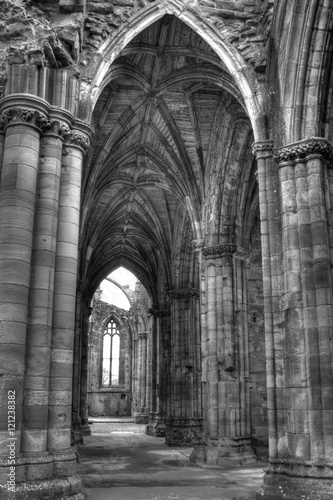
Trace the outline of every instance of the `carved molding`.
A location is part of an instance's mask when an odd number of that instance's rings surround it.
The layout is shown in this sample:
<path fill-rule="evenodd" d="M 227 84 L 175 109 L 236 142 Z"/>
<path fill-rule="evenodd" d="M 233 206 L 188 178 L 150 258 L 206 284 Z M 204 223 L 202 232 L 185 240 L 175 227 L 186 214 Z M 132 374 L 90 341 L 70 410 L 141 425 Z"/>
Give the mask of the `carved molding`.
<path fill-rule="evenodd" d="M 206 259 L 211 258 L 216 258 L 227 255 L 231 255 L 235 253 L 237 250 L 237 246 L 233 244 L 218 244 L 220 245 L 216 245 L 208 247 L 203 248 L 203 254 Z"/>
<path fill-rule="evenodd" d="M 145 331 L 146 332 L 138 332 L 137 334 L 137 338 L 141 340 L 142 339 L 147 339 L 149 332 Z"/>
<path fill-rule="evenodd" d="M 4 128 L 8 125 L 13 123 L 18 122 L 28 123 L 36 126 L 42 130 L 45 126 L 51 125 L 50 124 L 48 117 L 43 113 L 34 109 L 29 108 L 25 107 L 16 107 L 4 110 L 0 115 L 0 128 Z"/>
<path fill-rule="evenodd" d="M 40 127 L 44 134 L 49 133 L 57 135 L 63 138 L 64 138 L 71 133 L 70 127 L 65 123 L 61 122 L 57 119 L 46 119 L 41 122 Z"/>
<path fill-rule="evenodd" d="M 68 135 L 70 134 L 70 130 L 69 126 L 63 123 L 61 123 L 59 129 L 59 134 L 64 138 Z"/>
<path fill-rule="evenodd" d="M 318 138 L 314 137 L 309 139 L 295 143 L 289 145 L 274 151 L 274 156 L 277 163 L 290 162 L 294 162 L 298 160 L 302 160 L 311 155 L 319 155 L 331 163 L 333 163 L 333 149 L 332 145 L 323 138 Z"/>
<path fill-rule="evenodd" d="M 272 156 L 273 154 L 273 141 L 271 140 L 264 140 L 266 141 L 262 141 L 254 142 L 252 145 L 252 152 L 257 158 L 264 157 Z"/>
<path fill-rule="evenodd" d="M 11 111 L 9 110 L 4 110 L 0 115 L 0 128 L 5 128 L 8 124 L 11 118 Z"/>
<path fill-rule="evenodd" d="M 37 122 L 40 129 L 44 132 L 52 127 L 52 123 L 46 115 L 42 115 L 40 112 L 37 117 Z"/>
<path fill-rule="evenodd" d="M 83 152 L 87 152 L 90 146 L 90 141 L 85 135 L 75 131 L 70 131 L 67 133 L 64 129 L 63 132 L 66 139 L 66 143 L 67 145 L 71 145 L 79 147 L 85 151 Z"/>

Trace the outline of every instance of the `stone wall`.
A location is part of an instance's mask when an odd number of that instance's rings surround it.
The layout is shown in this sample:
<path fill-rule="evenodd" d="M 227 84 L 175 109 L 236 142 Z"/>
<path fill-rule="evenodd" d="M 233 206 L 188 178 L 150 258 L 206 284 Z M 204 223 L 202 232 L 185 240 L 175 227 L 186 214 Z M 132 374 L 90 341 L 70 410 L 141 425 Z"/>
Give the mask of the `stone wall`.
<path fill-rule="evenodd" d="M 125 390 L 121 393 L 121 389 L 117 390 L 113 389 L 108 390 L 104 389 L 100 389 L 99 391 L 88 391 L 88 410 L 90 416 L 115 416 L 113 417 L 131 416 L 131 393 Z"/>

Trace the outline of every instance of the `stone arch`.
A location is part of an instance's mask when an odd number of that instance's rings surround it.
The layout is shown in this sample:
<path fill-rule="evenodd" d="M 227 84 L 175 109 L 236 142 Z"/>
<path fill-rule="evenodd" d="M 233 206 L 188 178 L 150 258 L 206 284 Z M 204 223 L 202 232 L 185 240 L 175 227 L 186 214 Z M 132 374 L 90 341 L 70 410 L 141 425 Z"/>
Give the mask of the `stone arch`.
<path fill-rule="evenodd" d="M 277 111 L 271 115 L 272 121 L 269 126 L 274 132 L 277 147 L 314 136 L 324 136 L 325 132 L 321 125 L 321 116 L 326 114 L 323 108 L 328 99 L 325 83 L 327 81 L 330 64 L 328 59 L 332 42 L 331 37 L 333 19 L 332 14 L 332 6 L 329 1 L 308 0 L 299 4 L 297 8 L 289 2 L 280 2 L 275 12 L 275 20 L 273 24 L 273 30 L 277 33 L 284 25 L 286 31 L 283 44 L 273 34 L 270 46 L 270 63 L 267 69 L 271 83 L 271 89 L 268 93 L 268 109 Z"/>
<path fill-rule="evenodd" d="M 105 279 L 111 283 L 112 283 L 118 287 L 124 294 L 127 298 L 129 302 L 130 305 L 132 301 L 131 293 L 130 295 L 129 290 L 126 286 L 125 286 L 120 283 L 116 280 L 113 278 L 109 277 Z"/>
<path fill-rule="evenodd" d="M 156 3 L 135 14 L 132 18 L 119 29 L 115 36 L 109 38 L 99 47 L 94 65 L 94 73 L 81 88 L 82 99 L 90 103 L 92 110 L 96 102 L 104 83 L 104 79 L 113 61 L 132 39 L 140 32 L 167 14 L 176 16 L 208 43 L 221 59 L 235 80 L 244 100 L 247 111 L 253 128 L 255 140 L 263 140 L 267 138 L 265 122 L 264 101 L 255 73 L 249 69 L 239 52 L 205 19 L 200 16 L 199 12 L 188 2 L 184 1 L 171 0 Z"/>
<path fill-rule="evenodd" d="M 153 302 L 156 301 L 156 295 L 153 287 L 147 276 L 147 273 L 144 265 L 136 263 L 135 268 L 132 262 L 126 258 L 118 258 L 118 255 L 117 258 L 112 260 L 113 261 L 98 271 L 89 281 L 85 290 L 85 298 L 87 303 L 89 304 L 99 284 L 102 281 L 120 266 L 124 267 L 134 274 L 143 285 L 147 291 L 148 294 Z M 126 295 L 131 305 L 132 299 L 126 287 L 119 285 L 116 281 L 112 280 L 112 282 L 118 286 Z"/>

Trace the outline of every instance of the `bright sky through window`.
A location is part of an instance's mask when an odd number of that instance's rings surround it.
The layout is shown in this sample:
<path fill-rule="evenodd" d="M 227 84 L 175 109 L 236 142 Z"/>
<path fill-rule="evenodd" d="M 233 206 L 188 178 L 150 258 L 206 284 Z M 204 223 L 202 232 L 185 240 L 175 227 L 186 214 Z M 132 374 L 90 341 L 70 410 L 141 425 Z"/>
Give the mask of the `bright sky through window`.
<path fill-rule="evenodd" d="M 106 279 L 102 281 L 100 287 L 102 291 L 102 299 L 103 301 L 114 305 L 125 310 L 129 310 L 130 304 L 128 299 L 123 291 L 115 284 Z M 129 285 L 129 288 L 134 291 L 137 278 L 129 271 L 124 268 L 120 267 L 115 271 L 108 276 L 108 278 L 115 281 L 123 286 Z"/>

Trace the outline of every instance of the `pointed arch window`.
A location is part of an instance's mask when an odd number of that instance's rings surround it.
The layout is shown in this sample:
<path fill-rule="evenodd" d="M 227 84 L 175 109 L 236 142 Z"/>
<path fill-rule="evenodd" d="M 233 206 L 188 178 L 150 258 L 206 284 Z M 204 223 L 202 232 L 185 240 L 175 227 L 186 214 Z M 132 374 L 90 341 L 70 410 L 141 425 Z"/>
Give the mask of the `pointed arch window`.
<path fill-rule="evenodd" d="M 120 335 L 118 327 L 114 320 L 111 317 L 111 319 L 106 326 L 103 336 L 102 367 L 102 386 L 115 386 L 119 385 L 119 369 L 120 347 Z"/>

